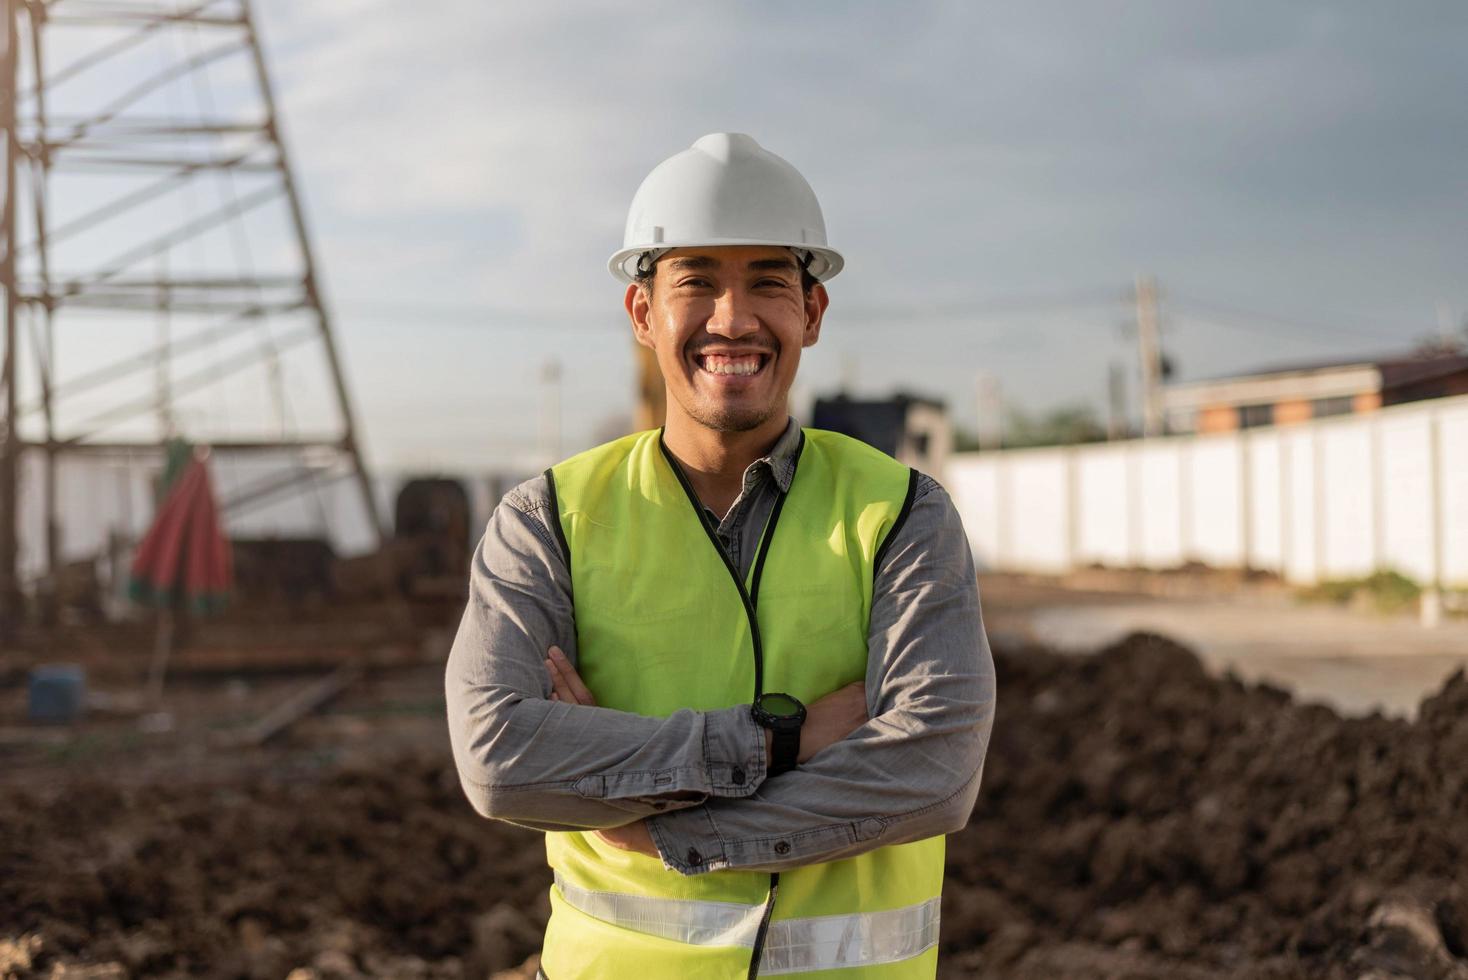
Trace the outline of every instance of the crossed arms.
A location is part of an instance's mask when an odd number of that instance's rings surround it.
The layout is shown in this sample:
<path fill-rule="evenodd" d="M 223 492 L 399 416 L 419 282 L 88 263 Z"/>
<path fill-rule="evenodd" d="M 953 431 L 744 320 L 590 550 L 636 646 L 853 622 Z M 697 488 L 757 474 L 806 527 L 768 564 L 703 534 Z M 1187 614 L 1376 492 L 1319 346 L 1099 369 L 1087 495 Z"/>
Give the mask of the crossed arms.
<path fill-rule="evenodd" d="M 977 794 L 994 708 L 994 669 L 982 627 L 973 565 L 957 515 L 942 488 L 924 477 L 910 515 L 877 571 L 869 632 L 864 721 L 845 737 L 821 747 L 795 770 L 767 779 L 765 736 L 744 705 L 712 712 L 679 711 L 665 718 L 651 718 L 560 698 L 544 659 L 557 646 L 574 663 L 576 646 L 569 571 L 549 529 L 552 514 L 542 478 L 516 488 L 497 509 L 473 560 L 469 601 L 450 655 L 446 682 L 451 740 L 464 791 L 481 815 L 543 830 L 603 830 L 626 846 L 654 846 L 666 866 L 688 875 L 726 868 L 774 870 L 848 857 L 879 847 L 955 831 L 965 824 Z"/>

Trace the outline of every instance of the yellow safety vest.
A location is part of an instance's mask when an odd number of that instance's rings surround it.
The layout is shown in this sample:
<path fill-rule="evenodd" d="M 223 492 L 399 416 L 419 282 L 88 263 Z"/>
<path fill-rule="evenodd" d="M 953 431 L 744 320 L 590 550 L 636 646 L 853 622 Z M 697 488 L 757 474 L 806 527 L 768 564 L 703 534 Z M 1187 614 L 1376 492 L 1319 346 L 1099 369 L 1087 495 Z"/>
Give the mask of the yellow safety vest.
<path fill-rule="evenodd" d="M 574 457 L 549 470 L 562 542 L 569 555 L 581 674 L 603 706 L 660 718 L 682 709 L 710 711 L 748 703 L 761 691 L 789 692 L 807 704 L 865 675 L 874 565 L 883 543 L 910 506 L 915 475 L 903 465 L 855 440 L 829 432 L 805 429 L 792 488 L 774 506 L 747 581 L 741 580 L 657 431 L 635 434 Z M 776 874 L 727 869 L 688 877 L 666 869 L 655 858 L 610 847 L 590 832 L 547 834 L 547 854 L 556 875 L 542 961 L 548 980 L 626 977 L 647 980 L 799 975 L 806 980 L 933 977 L 935 970 L 945 841 L 937 837 Z M 874 837 L 884 823 L 877 815 L 849 826 L 853 841 Z"/>

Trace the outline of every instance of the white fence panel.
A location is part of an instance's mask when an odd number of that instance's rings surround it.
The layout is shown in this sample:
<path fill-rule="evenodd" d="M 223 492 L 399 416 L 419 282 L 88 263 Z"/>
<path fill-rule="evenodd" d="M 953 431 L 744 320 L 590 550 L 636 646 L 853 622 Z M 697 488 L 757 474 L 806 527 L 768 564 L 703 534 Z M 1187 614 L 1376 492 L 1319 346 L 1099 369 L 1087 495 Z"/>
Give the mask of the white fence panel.
<path fill-rule="evenodd" d="M 1136 444 L 1134 450 L 1136 471 L 1139 477 L 1140 531 L 1140 564 L 1152 568 L 1172 568 L 1183 564 L 1181 497 L 1181 451 L 1176 439 L 1158 442 Z"/>
<path fill-rule="evenodd" d="M 1439 414 L 1439 450 L 1441 501 L 1441 521 L 1440 534 L 1442 559 L 1441 577 L 1445 585 L 1468 589 L 1468 405 L 1460 404 Z"/>
<path fill-rule="evenodd" d="M 1281 453 L 1281 439 L 1272 429 L 1247 434 L 1244 439 L 1248 473 L 1247 481 L 1249 538 L 1245 565 L 1250 568 L 1269 570 L 1280 574 L 1283 569 L 1284 535 Z"/>
<path fill-rule="evenodd" d="M 1352 419 L 1318 425 L 1320 497 L 1322 503 L 1320 557 L 1323 568 L 1316 575 L 1334 579 L 1355 578 L 1370 574 L 1376 568 L 1374 533 L 1372 444 L 1371 419 Z"/>
<path fill-rule="evenodd" d="M 1381 536 L 1382 552 L 1379 563 L 1382 568 L 1394 569 L 1421 582 L 1431 581 L 1433 575 L 1432 556 L 1431 439 L 1433 427 L 1428 413 L 1382 417 L 1379 430 L 1381 493 Z"/>
<path fill-rule="evenodd" d="M 116 533 L 135 542 L 148 528 L 155 515 L 154 487 L 162 465 L 155 459 L 69 457 L 57 460 L 57 500 L 59 555 L 62 562 L 87 559 L 106 553 L 109 534 Z M 221 514 L 226 533 L 238 537 L 322 536 L 329 540 L 339 554 L 360 554 L 373 548 L 372 530 L 355 482 L 325 472 L 301 483 L 296 490 L 239 511 Z M 23 582 L 38 579 L 46 571 L 45 484 L 44 456 L 33 450 L 21 456 L 19 570 Z M 232 498 L 290 472 L 296 464 L 287 459 L 258 457 L 242 459 L 215 454 L 208 463 L 216 498 L 222 505 Z M 373 488 L 379 512 L 391 518 L 391 504 L 403 480 L 395 475 L 374 479 Z"/>
<path fill-rule="evenodd" d="M 1425 585 L 1468 590 L 1468 396 L 1389 407 L 1375 413 L 1230 434 L 956 456 L 951 465 L 952 489 L 976 546 L 992 568 L 1059 571 L 1090 563 L 1127 567 L 1171 568 L 1193 558 L 1218 567 L 1249 567 L 1274 570 L 1296 584 L 1367 575 L 1376 569 L 1396 569 Z"/>
<path fill-rule="evenodd" d="M 1009 461 L 1004 479 L 1009 485 L 1003 489 L 1010 505 L 1004 514 L 1008 530 L 1003 549 L 1007 562 L 1016 568 L 1050 572 L 1067 570 L 1073 565 L 1070 553 L 1069 450 L 1033 450 L 1018 454 Z"/>
<path fill-rule="evenodd" d="M 1241 441 L 1236 435 L 1202 437 L 1191 443 L 1191 452 L 1185 450 L 1186 474 L 1183 525 L 1187 532 L 1186 557 L 1217 567 L 1241 567 L 1244 563 L 1242 504 L 1243 488 L 1242 484 Z"/>
<path fill-rule="evenodd" d="M 1284 476 L 1283 481 L 1283 501 L 1286 529 L 1283 566 L 1285 579 L 1301 583 L 1314 582 L 1318 567 L 1318 528 L 1320 511 L 1315 478 L 1317 443 L 1313 429 L 1303 428 L 1282 433 Z"/>
<path fill-rule="evenodd" d="M 985 570 L 1005 567 L 1000 551 L 1002 510 L 999 488 L 1002 454 L 993 453 L 973 454 L 952 455 L 945 467 L 945 485 L 957 508 L 979 569 Z"/>
<path fill-rule="evenodd" d="M 1075 459 L 1077 497 L 1075 511 L 1077 519 L 1075 560 L 1079 564 L 1099 564 L 1115 567 L 1129 567 L 1132 563 L 1127 450 L 1125 446 L 1078 449 Z"/>
<path fill-rule="evenodd" d="M 151 485 L 147 474 L 130 467 L 116 466 L 80 458 L 61 459 L 56 463 L 59 561 L 64 562 L 86 559 L 105 552 L 109 532 L 115 529 L 136 535 L 145 529 L 153 511 Z M 23 532 L 19 537 L 18 570 L 23 582 L 43 575 L 46 568 L 45 497 L 46 489 L 44 459 L 38 451 L 21 455 L 17 521 Z"/>

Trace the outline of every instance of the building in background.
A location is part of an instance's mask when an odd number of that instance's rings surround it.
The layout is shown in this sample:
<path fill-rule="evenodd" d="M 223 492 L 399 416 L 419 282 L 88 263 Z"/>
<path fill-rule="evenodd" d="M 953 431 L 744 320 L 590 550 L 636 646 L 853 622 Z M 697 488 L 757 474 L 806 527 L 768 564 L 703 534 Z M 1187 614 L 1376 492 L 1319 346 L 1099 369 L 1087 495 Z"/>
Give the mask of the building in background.
<path fill-rule="evenodd" d="M 1296 423 L 1322 417 L 1370 412 L 1384 406 L 1468 393 L 1468 353 L 1435 353 L 1376 359 L 1365 358 L 1285 367 L 1238 376 L 1170 385 L 1164 390 L 1164 405 L 1170 433 L 1206 433 Z"/>
<path fill-rule="evenodd" d="M 815 428 L 835 431 L 854 437 L 929 475 L 941 476 L 953 446 L 953 430 L 946 408 L 942 402 L 910 394 L 900 393 L 886 399 L 854 399 L 844 394 L 815 400 L 813 424 Z"/>

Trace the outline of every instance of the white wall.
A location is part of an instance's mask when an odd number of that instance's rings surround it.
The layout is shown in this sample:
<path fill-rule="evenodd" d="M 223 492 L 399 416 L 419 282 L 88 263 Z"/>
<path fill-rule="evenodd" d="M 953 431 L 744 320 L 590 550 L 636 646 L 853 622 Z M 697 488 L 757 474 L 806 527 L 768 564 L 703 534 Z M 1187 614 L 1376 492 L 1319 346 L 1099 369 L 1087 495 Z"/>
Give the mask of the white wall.
<path fill-rule="evenodd" d="M 1172 568 L 1195 560 L 1215 567 L 1248 567 L 1275 571 L 1298 583 L 1363 576 L 1376 569 L 1393 568 L 1425 584 L 1468 589 L 1468 396 L 1402 405 L 1366 415 L 1339 417 L 1279 428 L 1046 449 L 957 454 L 949 459 L 946 478 L 982 569 L 1057 572 L 1092 564 L 1120 567 Z"/>

